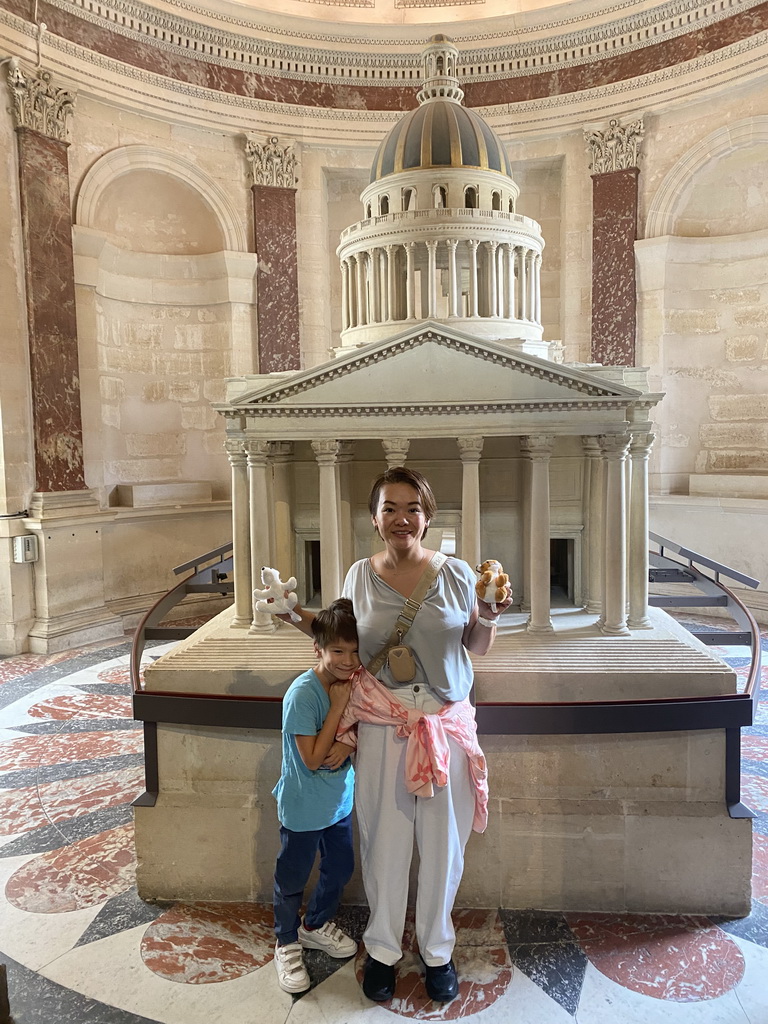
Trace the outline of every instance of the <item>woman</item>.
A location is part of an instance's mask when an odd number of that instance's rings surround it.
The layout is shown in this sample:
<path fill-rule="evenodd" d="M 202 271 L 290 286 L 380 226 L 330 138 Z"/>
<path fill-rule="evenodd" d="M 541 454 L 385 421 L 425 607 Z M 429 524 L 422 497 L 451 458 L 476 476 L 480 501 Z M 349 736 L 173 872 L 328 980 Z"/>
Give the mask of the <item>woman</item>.
<path fill-rule="evenodd" d="M 368 954 L 364 970 L 363 990 L 370 999 L 383 1002 L 394 995 L 396 963 L 399 959 L 407 905 L 409 871 L 415 837 L 420 859 L 416 912 L 416 935 L 425 969 L 426 992 L 434 1001 L 448 1001 L 458 994 L 458 982 L 452 956 L 455 939 L 451 912 L 463 871 L 464 849 L 475 819 L 476 790 L 465 745 L 448 735 L 450 762 L 445 783 L 425 799 L 408 790 L 405 779 L 407 739 L 396 725 L 362 720 L 358 723 L 355 803 L 360 835 L 361 864 L 370 917 L 363 938 Z M 491 649 L 497 617 L 510 602 L 509 598 L 495 610 L 475 597 L 475 575 L 467 562 L 448 557 L 432 582 L 405 636 L 391 640 L 395 623 L 435 554 L 422 544 L 437 509 L 432 490 L 420 472 L 396 466 L 375 480 L 368 501 L 373 525 L 385 549 L 351 566 L 341 593 L 352 600 L 358 626 L 360 661 L 367 666 L 391 643 L 410 649 L 412 678 L 399 683 L 405 673 L 388 657 L 375 673 L 400 707 L 427 715 L 443 715 L 454 702 L 467 702 L 474 677 L 468 651 L 481 655 Z M 311 619 L 311 613 L 302 610 L 302 629 Z"/>

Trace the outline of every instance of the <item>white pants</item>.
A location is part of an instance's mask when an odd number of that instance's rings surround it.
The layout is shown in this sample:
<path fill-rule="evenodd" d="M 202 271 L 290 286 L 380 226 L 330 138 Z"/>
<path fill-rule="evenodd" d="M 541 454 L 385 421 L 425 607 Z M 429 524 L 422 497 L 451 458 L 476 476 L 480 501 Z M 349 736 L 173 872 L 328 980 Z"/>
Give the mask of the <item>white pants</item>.
<path fill-rule="evenodd" d="M 407 906 L 409 874 L 415 836 L 420 857 L 416 909 L 416 936 L 422 957 L 429 966 L 439 966 L 450 961 L 455 941 L 451 912 L 463 871 L 464 851 L 473 823 L 475 797 L 466 753 L 449 737 L 450 753 L 449 784 L 435 790 L 432 798 L 412 796 L 405 788 L 405 738 L 397 738 L 394 727 L 359 723 L 358 727 L 358 751 L 356 763 L 356 812 L 359 826 L 362 875 L 371 915 L 362 940 L 373 959 L 391 966 L 402 957 L 401 945 Z M 416 707 L 432 714 L 442 706 L 423 685 L 398 688 L 394 696 L 406 707 Z"/>

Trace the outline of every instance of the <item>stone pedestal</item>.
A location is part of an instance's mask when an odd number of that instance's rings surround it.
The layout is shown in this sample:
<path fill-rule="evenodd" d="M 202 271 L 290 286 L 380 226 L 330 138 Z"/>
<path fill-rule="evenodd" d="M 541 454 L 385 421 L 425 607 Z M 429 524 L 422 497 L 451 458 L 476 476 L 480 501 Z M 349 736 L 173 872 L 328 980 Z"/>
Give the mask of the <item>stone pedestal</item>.
<path fill-rule="evenodd" d="M 106 607 L 104 585 L 103 528 L 113 517 L 112 511 L 100 509 L 96 495 L 90 490 L 68 492 L 34 493 L 29 515 L 24 521 L 25 528 L 38 536 L 39 558 L 34 567 L 35 619 L 29 634 L 29 650 L 35 653 L 52 653 L 95 641 L 124 637 L 122 620 Z"/>
<path fill-rule="evenodd" d="M 489 824 L 486 834 L 471 836 L 458 903 L 463 906 L 589 911 L 745 914 L 748 910 L 751 867 L 751 821 L 729 818 L 724 799 L 724 731 L 577 735 L 480 735 L 488 759 L 490 783 Z M 143 899 L 269 900 L 279 839 L 276 805 L 271 791 L 280 773 L 281 737 L 277 730 L 158 724 L 160 784 L 156 805 L 135 807 L 138 888 Z M 537 702 L 623 700 L 736 692 L 735 673 L 661 611 L 651 608 L 652 628 L 630 638 L 604 637 L 587 614 L 554 609 L 554 632 L 547 641 L 527 633 L 525 615 L 507 615 L 491 654 L 475 659 L 477 702 L 530 701 Z M 229 629 L 229 609 L 145 670 L 147 690 L 279 696 L 312 659 L 310 639 L 287 626 L 272 636 L 250 636 Z M 343 896 L 351 904 L 365 901 L 358 869 Z"/>

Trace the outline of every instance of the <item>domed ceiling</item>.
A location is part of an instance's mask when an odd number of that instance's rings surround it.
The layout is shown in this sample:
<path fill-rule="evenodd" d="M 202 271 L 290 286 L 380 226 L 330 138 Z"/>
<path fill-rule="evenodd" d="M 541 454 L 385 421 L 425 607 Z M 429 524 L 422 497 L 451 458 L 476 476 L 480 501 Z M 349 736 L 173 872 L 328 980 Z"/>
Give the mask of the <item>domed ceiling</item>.
<path fill-rule="evenodd" d="M 596 15 L 605 10 L 617 13 L 634 12 L 659 5 L 645 0 L 627 0 L 615 3 L 584 0 L 564 3 L 560 0 L 232 0 L 211 0 L 206 6 L 216 12 L 239 7 L 277 17 L 309 19 L 329 25 L 367 23 L 375 33 L 376 26 L 417 25 L 447 26 L 499 19 L 508 27 L 509 21 L 543 11 L 552 12 L 553 20 L 560 24 Z"/>

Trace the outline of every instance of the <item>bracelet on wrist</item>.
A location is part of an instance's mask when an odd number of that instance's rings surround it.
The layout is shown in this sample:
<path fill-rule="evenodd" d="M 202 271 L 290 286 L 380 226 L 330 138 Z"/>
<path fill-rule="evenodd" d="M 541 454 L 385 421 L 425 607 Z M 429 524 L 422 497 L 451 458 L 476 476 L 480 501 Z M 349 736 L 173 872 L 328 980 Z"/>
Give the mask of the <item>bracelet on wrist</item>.
<path fill-rule="evenodd" d="M 478 615 L 477 622 L 484 627 L 488 628 L 492 628 L 497 625 L 497 621 L 495 620 L 488 619 L 482 616 Z"/>

